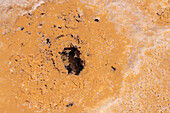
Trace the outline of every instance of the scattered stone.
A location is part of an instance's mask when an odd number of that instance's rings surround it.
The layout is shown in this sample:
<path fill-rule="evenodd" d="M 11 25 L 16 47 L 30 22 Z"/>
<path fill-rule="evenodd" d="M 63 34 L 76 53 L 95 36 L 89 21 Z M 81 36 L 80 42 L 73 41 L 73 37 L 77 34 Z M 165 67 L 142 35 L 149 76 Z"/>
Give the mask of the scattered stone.
<path fill-rule="evenodd" d="M 116 71 L 116 68 L 112 66 L 110 67 L 114 70 L 112 71 Z"/>
<path fill-rule="evenodd" d="M 24 27 L 22 27 L 21 30 L 24 30 Z"/>
<path fill-rule="evenodd" d="M 66 107 L 70 107 L 73 106 L 73 103 L 68 103 L 70 104 L 66 105 Z"/>
<path fill-rule="evenodd" d="M 97 19 L 94 19 L 95 22 L 99 22 L 99 19 L 95 18 Z"/>

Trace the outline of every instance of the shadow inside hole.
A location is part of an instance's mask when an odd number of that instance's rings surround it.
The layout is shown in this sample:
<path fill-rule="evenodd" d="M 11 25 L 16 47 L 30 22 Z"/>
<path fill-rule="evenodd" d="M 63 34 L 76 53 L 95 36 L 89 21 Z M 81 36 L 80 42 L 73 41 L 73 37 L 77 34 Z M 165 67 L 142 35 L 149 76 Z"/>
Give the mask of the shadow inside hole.
<path fill-rule="evenodd" d="M 68 70 L 68 74 L 72 73 L 71 74 L 79 75 L 79 73 L 83 70 L 84 66 L 84 62 L 85 61 L 81 60 L 80 55 L 81 54 L 79 50 L 78 51 L 77 47 L 65 47 L 61 54 L 59 51 L 59 53 L 61 56 L 61 58 L 64 64 L 66 69 Z"/>

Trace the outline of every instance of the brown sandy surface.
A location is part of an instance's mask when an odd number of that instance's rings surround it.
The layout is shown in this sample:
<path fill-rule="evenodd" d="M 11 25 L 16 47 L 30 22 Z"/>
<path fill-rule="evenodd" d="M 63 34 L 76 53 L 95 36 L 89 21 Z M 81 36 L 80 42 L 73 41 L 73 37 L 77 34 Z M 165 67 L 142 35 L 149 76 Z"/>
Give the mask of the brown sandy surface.
<path fill-rule="evenodd" d="M 14 113 L 25 112 L 66 112 L 70 113 L 89 112 L 104 112 L 108 113 L 113 112 L 117 113 L 126 112 L 139 113 L 137 112 L 148 113 L 157 113 L 161 112 L 166 113 L 170 112 L 169 104 L 170 86 L 170 81 L 169 70 L 170 72 L 169 53 L 170 23 L 170 2 L 167 0 L 142 0 L 138 1 L 128 0 L 97 0 L 93 1 L 89 0 L 80 1 L 76 0 L 66 1 L 30 1 L 25 0 L 16 2 L 6 1 L 1 1 L 1 5 L 0 10 L 1 14 L 0 31 L 0 88 L 0 112 Z M 69 74 L 65 66 L 71 64 L 70 57 L 64 60 L 61 53 L 65 48 L 74 47 L 80 51 L 80 57 L 83 62 L 84 68 L 77 77 L 74 72 Z"/>

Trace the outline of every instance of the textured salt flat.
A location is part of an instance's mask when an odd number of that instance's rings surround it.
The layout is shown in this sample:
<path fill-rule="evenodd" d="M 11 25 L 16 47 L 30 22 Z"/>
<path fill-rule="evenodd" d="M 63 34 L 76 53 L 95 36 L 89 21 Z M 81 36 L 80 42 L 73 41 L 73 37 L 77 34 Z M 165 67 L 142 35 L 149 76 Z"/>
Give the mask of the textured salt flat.
<path fill-rule="evenodd" d="M 0 108 L 1 112 L 34 112 L 38 111 L 43 112 L 94 112 L 142 112 L 146 113 L 169 112 L 169 88 L 170 84 L 169 71 L 169 48 L 170 26 L 170 4 L 168 0 L 141 0 L 137 1 L 129 0 L 100 0 L 92 1 L 84 0 L 80 2 L 74 0 L 69 2 L 61 1 L 56 2 L 52 1 L 45 3 L 48 1 L 28 1 L 26 0 L 22 1 L 0 1 L 1 5 L 0 9 L 1 15 L 0 29 L 1 33 L 0 38 L 0 56 L 1 60 L 0 67 Z M 66 47 L 69 47 L 71 43 L 80 49 L 81 57 L 85 62 L 85 66 L 78 76 L 72 74 L 68 75 L 59 53 Z M 46 43 L 47 38 L 51 41 L 51 45 Z M 61 39 L 55 38 L 62 35 Z M 99 18 L 99 22 L 93 21 Z M 116 69 L 115 71 L 112 67 Z"/>

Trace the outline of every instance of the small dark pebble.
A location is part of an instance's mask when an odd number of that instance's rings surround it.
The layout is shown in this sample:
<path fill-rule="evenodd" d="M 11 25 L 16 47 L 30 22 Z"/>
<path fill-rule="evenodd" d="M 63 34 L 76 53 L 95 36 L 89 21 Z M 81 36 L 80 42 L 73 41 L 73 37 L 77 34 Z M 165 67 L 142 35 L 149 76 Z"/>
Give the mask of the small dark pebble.
<path fill-rule="evenodd" d="M 158 13 L 155 13 L 159 16 L 162 16 Z"/>
<path fill-rule="evenodd" d="M 99 19 L 94 19 L 95 22 L 99 22 Z"/>
<path fill-rule="evenodd" d="M 73 38 L 74 36 L 71 34 L 70 36 Z"/>
<path fill-rule="evenodd" d="M 50 41 L 47 37 L 46 42 L 47 40 L 46 44 L 50 44 Z"/>
<path fill-rule="evenodd" d="M 32 16 L 32 14 L 30 13 L 27 14 L 30 16 Z"/>
<path fill-rule="evenodd" d="M 40 30 L 38 33 L 39 34 L 41 34 Z"/>
<path fill-rule="evenodd" d="M 81 22 L 77 19 L 76 20 L 77 22 Z"/>
<path fill-rule="evenodd" d="M 56 26 L 57 25 L 53 25 L 54 29 Z"/>
<path fill-rule="evenodd" d="M 73 103 L 68 103 L 70 104 L 66 105 L 66 107 L 70 107 L 73 106 Z"/>
<path fill-rule="evenodd" d="M 28 31 L 25 32 L 29 35 L 30 35 L 32 34 Z"/>
<path fill-rule="evenodd" d="M 114 70 L 112 71 L 116 71 L 116 68 L 112 66 L 110 67 Z"/>
<path fill-rule="evenodd" d="M 40 15 L 45 15 L 45 13 L 40 13 Z"/>
<path fill-rule="evenodd" d="M 58 29 L 62 29 L 62 27 L 58 27 Z"/>
<path fill-rule="evenodd" d="M 76 15 L 79 17 L 77 18 L 80 18 L 80 14 Z"/>
<path fill-rule="evenodd" d="M 21 43 L 21 46 L 23 46 L 23 43 Z"/>
<path fill-rule="evenodd" d="M 22 27 L 21 30 L 24 30 L 24 27 Z"/>
<path fill-rule="evenodd" d="M 62 37 L 64 37 L 64 35 L 60 35 L 57 37 L 55 38 L 58 39 Z"/>
<path fill-rule="evenodd" d="M 19 62 L 17 61 L 19 60 L 15 59 L 16 62 Z"/>

